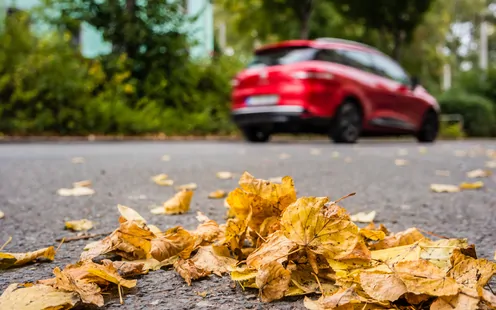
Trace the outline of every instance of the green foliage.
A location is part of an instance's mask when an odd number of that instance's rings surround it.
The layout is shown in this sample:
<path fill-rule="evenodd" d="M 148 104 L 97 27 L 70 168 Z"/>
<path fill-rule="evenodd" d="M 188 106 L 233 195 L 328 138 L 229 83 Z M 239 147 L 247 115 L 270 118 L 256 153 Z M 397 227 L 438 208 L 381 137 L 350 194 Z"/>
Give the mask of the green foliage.
<path fill-rule="evenodd" d="M 450 139 L 460 139 L 465 137 L 465 133 L 462 128 L 461 124 L 443 124 L 445 123 L 441 124 L 440 132 L 439 134 L 441 138 Z"/>
<path fill-rule="evenodd" d="M 477 95 L 471 94 L 461 91 L 452 90 L 441 95 L 439 101 L 443 114 L 461 114 L 464 119 L 464 131 L 470 136 L 490 136 L 496 134 L 496 120 L 494 108 L 491 102 L 487 98 Z"/>

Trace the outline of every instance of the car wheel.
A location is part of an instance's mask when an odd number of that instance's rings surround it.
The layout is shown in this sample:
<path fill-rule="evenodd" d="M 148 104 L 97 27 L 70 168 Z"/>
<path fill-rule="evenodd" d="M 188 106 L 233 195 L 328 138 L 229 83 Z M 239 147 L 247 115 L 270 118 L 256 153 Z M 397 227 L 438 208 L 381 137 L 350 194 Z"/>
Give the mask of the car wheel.
<path fill-rule="evenodd" d="M 355 143 L 358 139 L 360 137 L 362 124 L 362 117 L 359 108 L 355 103 L 351 102 L 344 102 L 340 107 L 333 122 L 333 125 L 331 130 L 330 137 L 335 143 Z"/>
<path fill-rule="evenodd" d="M 439 130 L 439 121 L 437 113 L 430 111 L 425 114 L 422 125 L 419 131 L 416 135 L 418 142 L 425 143 L 431 143 L 435 141 L 437 137 Z"/>
<path fill-rule="evenodd" d="M 270 137 L 270 133 L 268 132 L 255 127 L 244 127 L 246 128 L 242 128 L 242 131 L 244 136 L 247 141 L 255 143 L 263 143 L 269 141 Z"/>

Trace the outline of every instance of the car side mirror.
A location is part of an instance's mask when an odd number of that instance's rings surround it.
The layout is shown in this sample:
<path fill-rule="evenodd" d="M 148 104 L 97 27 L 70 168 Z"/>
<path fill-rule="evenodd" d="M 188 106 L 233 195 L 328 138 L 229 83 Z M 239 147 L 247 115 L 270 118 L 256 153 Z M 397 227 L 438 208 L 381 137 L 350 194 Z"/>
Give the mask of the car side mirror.
<path fill-rule="evenodd" d="M 416 76 L 412 76 L 411 79 L 411 89 L 412 91 L 416 89 L 419 85 L 420 84 L 419 82 L 419 78 Z"/>

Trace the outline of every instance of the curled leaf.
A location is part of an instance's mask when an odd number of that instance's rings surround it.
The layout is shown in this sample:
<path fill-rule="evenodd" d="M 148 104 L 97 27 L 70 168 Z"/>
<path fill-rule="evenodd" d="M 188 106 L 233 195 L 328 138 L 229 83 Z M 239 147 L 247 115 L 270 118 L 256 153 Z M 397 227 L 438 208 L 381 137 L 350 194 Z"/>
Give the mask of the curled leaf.
<path fill-rule="evenodd" d="M 211 273 L 207 271 L 197 267 L 192 260 L 188 259 L 189 260 L 180 259 L 174 263 L 174 268 L 177 273 L 184 279 L 189 286 L 191 286 L 192 280 L 200 279 L 200 278 L 208 276 Z"/>
<path fill-rule="evenodd" d="M 168 214 L 170 215 L 186 213 L 189 210 L 191 201 L 193 195 L 193 191 L 187 190 L 183 190 L 175 194 L 175 196 L 170 199 L 163 204 L 163 206 L 152 209 L 151 212 L 154 214 Z"/>
<path fill-rule="evenodd" d="M 159 174 L 152 177 L 152 181 L 161 186 L 171 186 L 174 184 L 173 180 L 168 179 L 168 175 L 164 174 Z"/>
<path fill-rule="evenodd" d="M 213 192 L 211 192 L 208 196 L 208 198 L 213 199 L 221 199 L 226 197 L 227 195 L 227 193 L 223 190 L 217 190 Z"/>
<path fill-rule="evenodd" d="M 484 187 L 484 183 L 482 181 L 478 181 L 478 182 L 471 183 L 465 182 L 460 184 L 460 189 L 465 190 L 475 190 L 480 189 Z"/>
<path fill-rule="evenodd" d="M 274 261 L 270 263 L 260 267 L 256 276 L 256 284 L 259 289 L 259 294 L 261 298 L 262 302 L 269 302 L 280 299 L 284 297 L 284 293 L 288 290 L 291 279 L 291 272 L 283 267 L 280 263 Z"/>
<path fill-rule="evenodd" d="M 80 300 L 77 294 L 73 292 L 67 292 L 62 290 L 58 290 L 50 286 L 44 285 L 35 285 L 26 287 L 20 284 L 10 284 L 0 297 L 0 309 L 46 310 L 50 310 L 54 309 L 61 310 L 65 310 L 73 308 Z"/>
<path fill-rule="evenodd" d="M 233 178 L 233 174 L 231 172 L 223 171 L 221 172 L 217 172 L 216 177 L 220 179 L 231 179 Z"/>
<path fill-rule="evenodd" d="M 11 267 L 15 267 L 22 266 L 28 263 L 41 259 L 53 261 L 55 257 L 55 250 L 53 246 L 45 248 L 36 251 L 24 253 L 10 253 L 0 252 L 0 269 L 5 269 Z"/>
<path fill-rule="evenodd" d="M 190 233 L 181 227 L 177 227 L 167 230 L 164 235 L 153 239 L 151 242 L 151 248 L 150 253 L 153 258 L 159 261 L 165 260 L 177 255 L 183 258 L 189 258 L 195 244 L 195 240 Z"/>
<path fill-rule="evenodd" d="M 296 243 L 286 237 L 282 231 L 277 231 L 268 237 L 267 241 L 258 248 L 248 256 L 246 262 L 248 266 L 253 268 L 258 269 L 262 266 L 274 261 L 281 263 L 287 260 L 288 256 L 291 251 L 296 245 Z"/>
<path fill-rule="evenodd" d="M 197 268 L 214 274 L 220 276 L 224 273 L 228 272 L 229 268 L 236 265 L 237 260 L 229 257 L 221 256 L 216 254 L 211 246 L 204 246 L 200 247 L 197 253 L 191 260 Z"/>
<path fill-rule="evenodd" d="M 120 214 L 126 221 L 134 221 L 141 224 L 146 224 L 146 220 L 137 212 L 133 209 L 119 204 L 117 207 Z"/>
<path fill-rule="evenodd" d="M 453 193 L 461 191 L 459 187 L 455 185 L 441 184 L 431 184 L 431 186 L 430 187 L 433 192 L 440 193 Z"/>
<path fill-rule="evenodd" d="M 356 214 L 350 216 L 351 221 L 355 222 L 368 223 L 373 222 L 377 213 L 376 211 L 372 211 L 367 213 L 365 212 L 360 212 Z"/>

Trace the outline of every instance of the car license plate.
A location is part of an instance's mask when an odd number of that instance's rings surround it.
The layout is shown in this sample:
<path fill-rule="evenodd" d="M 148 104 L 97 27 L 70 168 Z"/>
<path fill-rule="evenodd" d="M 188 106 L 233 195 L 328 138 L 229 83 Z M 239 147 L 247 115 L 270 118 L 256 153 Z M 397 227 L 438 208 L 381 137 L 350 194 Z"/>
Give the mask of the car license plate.
<path fill-rule="evenodd" d="M 246 104 L 250 106 L 270 105 L 274 105 L 278 103 L 279 99 L 279 95 L 261 95 L 259 96 L 252 96 L 247 98 L 246 100 Z"/>

